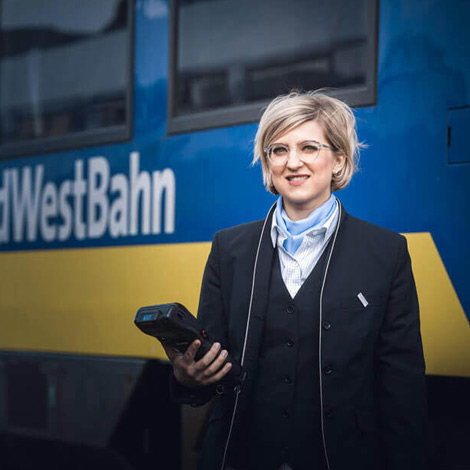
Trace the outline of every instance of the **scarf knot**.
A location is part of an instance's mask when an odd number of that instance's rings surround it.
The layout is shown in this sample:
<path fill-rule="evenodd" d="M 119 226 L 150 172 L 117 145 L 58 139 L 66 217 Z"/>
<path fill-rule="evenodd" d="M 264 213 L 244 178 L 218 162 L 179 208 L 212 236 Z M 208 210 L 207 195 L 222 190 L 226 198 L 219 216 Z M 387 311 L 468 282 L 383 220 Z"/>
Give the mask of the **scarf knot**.
<path fill-rule="evenodd" d="M 320 230 L 326 222 L 332 215 L 336 207 L 336 198 L 332 193 L 330 198 L 323 204 L 314 210 L 307 218 L 296 221 L 292 221 L 287 215 L 283 207 L 282 196 L 279 197 L 275 212 L 276 222 L 279 228 L 287 238 L 283 241 L 283 246 L 288 253 L 293 255 L 301 245 L 306 234 L 316 229 Z"/>

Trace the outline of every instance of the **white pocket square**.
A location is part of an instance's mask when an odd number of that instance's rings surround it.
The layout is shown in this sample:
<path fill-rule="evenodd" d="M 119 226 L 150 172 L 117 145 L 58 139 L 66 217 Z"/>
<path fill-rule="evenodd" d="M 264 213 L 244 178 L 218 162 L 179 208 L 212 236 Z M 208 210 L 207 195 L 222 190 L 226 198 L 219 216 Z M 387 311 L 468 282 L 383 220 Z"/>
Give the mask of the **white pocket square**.
<path fill-rule="evenodd" d="M 367 307 L 369 303 L 368 302 L 364 295 L 363 296 L 362 292 L 361 292 L 357 294 L 357 296 L 360 301 L 364 307 Z"/>

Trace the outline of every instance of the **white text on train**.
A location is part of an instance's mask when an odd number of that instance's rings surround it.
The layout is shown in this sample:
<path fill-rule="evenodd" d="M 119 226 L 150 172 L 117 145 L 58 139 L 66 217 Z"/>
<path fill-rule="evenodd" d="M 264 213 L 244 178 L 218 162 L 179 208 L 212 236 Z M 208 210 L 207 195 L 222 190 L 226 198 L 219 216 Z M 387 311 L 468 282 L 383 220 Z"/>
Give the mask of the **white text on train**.
<path fill-rule="evenodd" d="M 129 176 L 122 173 L 111 175 L 108 160 L 100 155 L 87 160 L 87 174 L 84 178 L 84 161 L 79 159 L 74 162 L 74 180 L 63 180 L 59 185 L 44 178 L 44 165 L 28 166 L 3 170 L 0 185 L 0 243 L 10 243 L 10 235 L 15 243 L 26 241 L 33 242 L 40 238 L 47 242 L 68 240 L 72 235 L 79 240 L 100 238 L 108 233 L 113 238 L 129 236 L 174 233 L 175 217 L 175 196 L 176 186 L 174 172 L 167 168 L 161 171 L 140 171 L 140 156 L 138 152 L 132 152 L 129 157 Z"/>

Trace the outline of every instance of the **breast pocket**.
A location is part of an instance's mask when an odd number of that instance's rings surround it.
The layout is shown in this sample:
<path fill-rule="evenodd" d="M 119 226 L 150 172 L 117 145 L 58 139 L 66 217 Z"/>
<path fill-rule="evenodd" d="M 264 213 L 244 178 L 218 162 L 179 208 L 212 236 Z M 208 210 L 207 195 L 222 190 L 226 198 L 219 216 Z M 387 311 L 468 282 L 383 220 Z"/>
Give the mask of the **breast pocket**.
<path fill-rule="evenodd" d="M 325 309 L 324 319 L 331 323 L 331 332 L 336 331 L 339 339 L 341 338 L 344 357 L 353 360 L 358 357 L 373 351 L 383 320 L 386 304 L 386 298 L 378 294 L 363 293 L 364 299 L 361 300 L 356 293 L 344 297 L 337 302 L 336 306 L 331 308 L 331 310 Z"/>
<path fill-rule="evenodd" d="M 378 294 L 370 294 L 359 291 L 355 295 L 351 293 L 346 297 L 339 300 L 336 307 L 340 310 L 361 310 L 365 311 L 368 309 L 379 309 L 385 306 L 386 301 L 386 297 L 382 295 Z"/>

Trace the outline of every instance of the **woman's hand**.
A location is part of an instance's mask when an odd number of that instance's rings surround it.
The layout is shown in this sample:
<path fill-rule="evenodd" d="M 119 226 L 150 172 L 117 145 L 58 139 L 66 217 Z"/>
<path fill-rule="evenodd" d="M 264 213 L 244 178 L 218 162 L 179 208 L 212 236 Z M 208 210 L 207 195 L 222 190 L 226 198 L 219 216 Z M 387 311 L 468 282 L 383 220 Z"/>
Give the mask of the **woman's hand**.
<path fill-rule="evenodd" d="M 171 347 L 163 345 L 164 350 L 173 366 L 174 373 L 176 380 L 186 387 L 196 387 L 208 385 L 218 382 L 228 373 L 232 366 L 231 362 L 223 365 L 228 352 L 224 350 L 219 353 L 220 347 L 220 343 L 214 343 L 209 351 L 199 360 L 195 362 L 195 355 L 201 344 L 200 340 L 195 340 L 187 349 L 185 353 L 183 354 Z"/>

